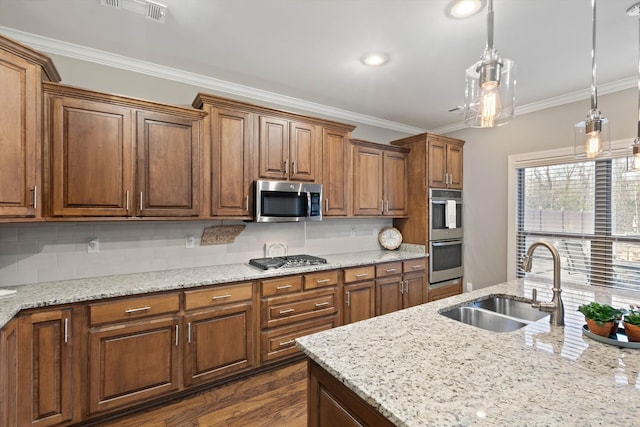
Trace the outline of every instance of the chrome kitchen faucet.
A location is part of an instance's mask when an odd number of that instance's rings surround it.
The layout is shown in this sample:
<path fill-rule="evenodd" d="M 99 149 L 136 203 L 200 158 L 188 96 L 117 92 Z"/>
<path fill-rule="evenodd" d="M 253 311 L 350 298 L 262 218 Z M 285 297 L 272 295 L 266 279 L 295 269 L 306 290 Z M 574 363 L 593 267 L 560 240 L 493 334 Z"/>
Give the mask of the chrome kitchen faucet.
<path fill-rule="evenodd" d="M 551 302 L 537 302 L 537 291 L 534 287 L 532 291 L 532 307 L 550 313 L 550 324 L 558 326 L 564 326 L 564 308 L 561 296 L 561 281 L 560 274 L 561 266 L 559 254 L 557 250 L 552 244 L 543 241 L 539 241 L 530 245 L 525 256 L 522 261 L 521 268 L 526 272 L 530 272 L 532 265 L 532 255 L 536 247 L 540 246 L 544 246 L 550 251 L 553 258 L 553 268 L 554 272 L 553 281 L 553 297 Z"/>

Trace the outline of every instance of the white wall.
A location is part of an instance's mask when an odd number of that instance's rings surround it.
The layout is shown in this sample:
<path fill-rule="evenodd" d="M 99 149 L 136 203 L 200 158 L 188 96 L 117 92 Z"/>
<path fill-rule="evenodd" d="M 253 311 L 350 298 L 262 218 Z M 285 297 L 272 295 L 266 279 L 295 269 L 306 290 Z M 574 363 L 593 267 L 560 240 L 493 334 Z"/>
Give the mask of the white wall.
<path fill-rule="evenodd" d="M 448 134 L 466 141 L 464 148 L 464 163 L 463 190 L 464 204 L 465 282 L 471 282 L 476 289 L 508 280 L 507 273 L 507 186 L 508 178 L 507 163 L 509 155 L 573 146 L 573 124 L 584 119 L 590 107 L 589 99 L 516 117 L 512 122 L 502 127 L 490 129 L 465 129 Z M 598 97 L 598 107 L 610 122 L 611 140 L 633 139 L 636 135 L 636 125 L 638 118 L 638 96 L 636 90 L 628 90 Z"/>

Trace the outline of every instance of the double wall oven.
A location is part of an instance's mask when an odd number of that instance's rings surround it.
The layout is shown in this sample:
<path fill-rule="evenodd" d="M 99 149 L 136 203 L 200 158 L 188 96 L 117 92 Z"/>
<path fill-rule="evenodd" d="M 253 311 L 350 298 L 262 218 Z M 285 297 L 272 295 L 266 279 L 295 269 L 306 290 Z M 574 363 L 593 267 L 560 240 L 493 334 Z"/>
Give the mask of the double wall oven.
<path fill-rule="evenodd" d="M 429 272 L 430 290 L 445 286 L 458 283 L 463 275 L 463 248 L 462 191 L 458 190 L 438 189 L 429 189 Z"/>

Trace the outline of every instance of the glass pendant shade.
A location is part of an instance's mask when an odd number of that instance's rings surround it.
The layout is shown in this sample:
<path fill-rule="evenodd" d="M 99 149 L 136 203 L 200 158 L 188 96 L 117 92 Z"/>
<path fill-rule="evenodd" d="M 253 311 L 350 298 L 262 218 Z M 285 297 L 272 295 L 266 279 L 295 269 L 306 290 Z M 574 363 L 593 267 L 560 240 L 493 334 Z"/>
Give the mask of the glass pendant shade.
<path fill-rule="evenodd" d="M 507 58 L 501 58 L 495 49 L 485 53 L 480 61 L 474 64 L 466 70 L 465 105 L 465 115 L 464 119 L 467 126 L 479 128 L 500 126 L 509 122 L 514 118 L 515 112 L 515 62 Z"/>
<path fill-rule="evenodd" d="M 602 117 L 598 110 L 593 110 L 588 113 L 586 120 L 577 123 L 574 127 L 574 153 L 576 158 L 594 158 L 606 153 L 610 153 L 611 149 L 611 145 L 608 119 Z"/>

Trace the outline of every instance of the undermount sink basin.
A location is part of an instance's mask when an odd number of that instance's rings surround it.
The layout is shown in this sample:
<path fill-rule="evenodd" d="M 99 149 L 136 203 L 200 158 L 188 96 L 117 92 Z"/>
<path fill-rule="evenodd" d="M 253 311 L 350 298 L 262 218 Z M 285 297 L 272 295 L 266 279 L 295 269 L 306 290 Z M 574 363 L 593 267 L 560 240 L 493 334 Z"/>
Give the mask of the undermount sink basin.
<path fill-rule="evenodd" d="M 464 305 L 452 308 L 439 313 L 444 316 L 467 324 L 487 330 L 497 332 L 511 332 L 521 328 L 528 324 L 540 320 L 550 315 L 532 307 L 528 303 L 500 296 L 492 297 L 471 301 Z"/>

